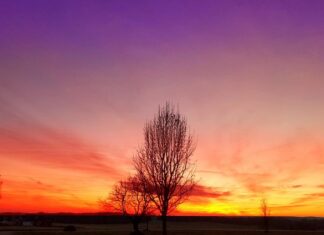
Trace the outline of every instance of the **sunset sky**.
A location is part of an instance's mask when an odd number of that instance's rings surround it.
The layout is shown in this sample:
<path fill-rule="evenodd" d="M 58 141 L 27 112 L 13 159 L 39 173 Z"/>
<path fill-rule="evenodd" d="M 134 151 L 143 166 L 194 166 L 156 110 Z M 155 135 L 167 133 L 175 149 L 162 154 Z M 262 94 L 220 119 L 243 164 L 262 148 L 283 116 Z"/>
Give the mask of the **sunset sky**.
<path fill-rule="evenodd" d="M 192 215 L 258 215 L 260 198 L 267 198 L 273 215 L 324 216 L 324 0 L 279 0 L 169 1 L 87 1 L 77 0 L 30 1 L 2 0 L 0 4 L 0 173 L 3 181 L 0 212 L 92 212 L 101 211 L 98 200 L 107 196 L 113 184 L 120 179 L 126 178 L 132 171 L 132 156 L 143 141 L 143 129 L 145 122 L 153 118 L 159 106 L 169 101 L 178 106 L 182 114 L 186 116 L 198 145 L 193 159 L 197 162 L 198 185 L 189 201 L 180 206 L 173 214 Z"/>

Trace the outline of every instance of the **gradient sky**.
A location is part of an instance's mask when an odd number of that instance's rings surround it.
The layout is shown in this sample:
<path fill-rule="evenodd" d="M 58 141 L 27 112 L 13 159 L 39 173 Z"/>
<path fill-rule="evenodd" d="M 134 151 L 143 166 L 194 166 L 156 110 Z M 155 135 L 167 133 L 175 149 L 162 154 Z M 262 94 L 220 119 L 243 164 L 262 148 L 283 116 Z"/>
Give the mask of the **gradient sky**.
<path fill-rule="evenodd" d="M 198 143 L 194 158 L 197 162 L 197 176 L 199 183 L 190 200 L 179 207 L 175 214 L 207 214 L 251 215 L 259 214 L 259 198 L 266 197 L 272 209 L 272 215 L 324 216 L 324 14 L 324 0 L 209 1 L 72 1 L 26 1 L 2 0 L 0 4 L 0 173 L 4 182 L 0 204 L 0 211 L 45 212 L 92 212 L 101 210 L 96 201 L 106 196 L 114 183 L 130 174 L 132 154 L 143 141 L 143 125 L 156 114 L 158 105 L 172 100 L 186 117 Z"/>

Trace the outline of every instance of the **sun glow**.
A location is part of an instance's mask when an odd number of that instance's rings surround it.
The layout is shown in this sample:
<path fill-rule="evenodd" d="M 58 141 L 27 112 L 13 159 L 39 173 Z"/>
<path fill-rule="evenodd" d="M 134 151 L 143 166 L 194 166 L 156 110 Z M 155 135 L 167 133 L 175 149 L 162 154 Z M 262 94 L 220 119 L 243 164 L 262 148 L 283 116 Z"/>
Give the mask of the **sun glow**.
<path fill-rule="evenodd" d="M 194 213 L 209 215 L 240 215 L 240 211 L 236 209 L 231 205 L 217 202 L 215 202 L 209 201 L 211 202 L 205 204 L 185 203 L 179 206 L 178 210 L 180 213 L 188 214 L 189 213 L 196 214 Z"/>

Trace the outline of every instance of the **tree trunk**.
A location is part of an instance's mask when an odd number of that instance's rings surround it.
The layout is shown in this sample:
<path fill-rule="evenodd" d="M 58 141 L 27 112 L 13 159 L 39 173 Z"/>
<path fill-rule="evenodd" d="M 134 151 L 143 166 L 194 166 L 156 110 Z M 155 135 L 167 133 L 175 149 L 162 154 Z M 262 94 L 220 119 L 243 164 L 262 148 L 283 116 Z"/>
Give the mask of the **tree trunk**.
<path fill-rule="evenodd" d="M 146 230 L 148 233 L 149 229 L 149 219 L 147 215 L 146 217 Z"/>
<path fill-rule="evenodd" d="M 267 234 L 269 231 L 269 219 L 266 215 L 266 217 L 264 217 L 264 232 Z"/>
<path fill-rule="evenodd" d="M 162 233 L 163 235 L 167 235 L 167 216 L 166 215 L 162 215 Z"/>
<path fill-rule="evenodd" d="M 134 232 L 139 232 L 139 225 L 138 221 L 133 221 L 133 226 Z"/>

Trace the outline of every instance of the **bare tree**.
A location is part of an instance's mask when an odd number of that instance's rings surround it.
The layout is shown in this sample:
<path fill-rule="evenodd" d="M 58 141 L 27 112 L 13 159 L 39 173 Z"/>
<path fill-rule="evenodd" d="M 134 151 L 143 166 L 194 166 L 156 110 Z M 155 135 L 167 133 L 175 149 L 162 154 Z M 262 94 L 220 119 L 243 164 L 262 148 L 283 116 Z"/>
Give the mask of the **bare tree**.
<path fill-rule="evenodd" d="M 265 233 L 268 233 L 269 229 L 269 223 L 270 213 L 271 211 L 266 198 L 262 198 L 260 202 L 260 209 L 261 215 L 263 219 L 263 224 Z"/>
<path fill-rule="evenodd" d="M 0 200 L 2 197 L 2 188 L 3 182 L 1 178 L 3 177 L 0 175 Z"/>
<path fill-rule="evenodd" d="M 141 223 L 143 219 L 147 214 L 151 208 L 150 203 L 150 198 L 148 194 L 145 190 L 141 183 L 138 179 L 138 177 L 130 177 L 125 181 L 119 181 L 114 187 L 111 193 L 107 199 L 100 202 L 104 208 L 113 210 L 119 212 L 128 217 L 131 221 L 133 225 L 134 233 L 137 234 L 141 234 L 139 231 L 139 223 Z"/>
<path fill-rule="evenodd" d="M 168 103 L 163 108 L 159 107 L 158 113 L 153 120 L 147 122 L 144 128 L 144 137 L 145 139 L 143 147 L 139 149 L 137 153 L 134 157 L 134 164 L 137 172 L 143 185 L 150 194 L 150 198 L 155 205 L 162 218 L 162 225 L 163 235 L 167 234 L 167 217 L 170 212 L 187 199 L 195 184 L 194 175 L 195 177 L 195 164 L 192 163 L 191 159 L 195 149 L 192 135 L 189 133 L 186 119 L 177 111 L 175 111 L 174 107 Z"/>

